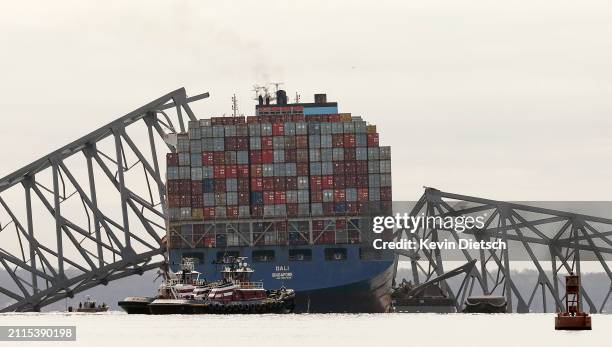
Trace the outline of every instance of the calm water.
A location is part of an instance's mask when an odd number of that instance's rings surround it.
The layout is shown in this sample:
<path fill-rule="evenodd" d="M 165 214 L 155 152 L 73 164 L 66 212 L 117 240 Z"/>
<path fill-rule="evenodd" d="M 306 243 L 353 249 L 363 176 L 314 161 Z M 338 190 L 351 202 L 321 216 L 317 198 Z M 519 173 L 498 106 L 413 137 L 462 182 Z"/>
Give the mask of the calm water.
<path fill-rule="evenodd" d="M 353 315 L 336 314 L 322 315 L 251 315 L 156 316 L 127 315 L 118 312 L 98 314 L 31 313 L 0 315 L 0 325 L 77 325 L 77 342 L 26 342 L 14 343 L 0 342 L 0 346 L 123 346 L 146 347 L 162 346 L 167 347 L 192 346 L 281 346 L 285 347 L 304 346 L 316 347 L 325 346 L 380 346 L 387 343 L 391 346 L 486 346 L 490 347 L 513 346 L 610 346 L 612 334 L 612 315 L 593 315 L 593 330 L 577 332 L 554 331 L 554 314 L 505 315 L 425 314 L 375 314 Z"/>

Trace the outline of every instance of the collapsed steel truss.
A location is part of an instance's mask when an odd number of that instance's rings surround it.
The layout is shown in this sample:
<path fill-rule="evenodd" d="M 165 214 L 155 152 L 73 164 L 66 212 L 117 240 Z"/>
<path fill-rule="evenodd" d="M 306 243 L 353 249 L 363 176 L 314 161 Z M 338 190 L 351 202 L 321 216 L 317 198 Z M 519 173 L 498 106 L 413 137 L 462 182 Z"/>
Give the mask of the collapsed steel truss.
<path fill-rule="evenodd" d="M 160 168 L 166 161 L 159 158 L 168 148 L 174 151 L 172 134 L 185 131 L 185 117 L 192 121 L 196 118 L 189 106 L 190 102 L 208 97 L 207 93 L 188 98 L 185 91 L 181 88 L 165 95 L 16 171 L 0 180 L 0 257 L 1 268 L 7 272 L 11 280 L 0 282 L 1 312 L 38 310 L 44 306 L 101 284 L 159 267 L 163 260 L 162 239 L 165 235 L 165 194 L 164 175 Z M 115 195 L 109 203 L 100 203 L 110 189 Z M 99 189 L 103 182 L 111 187 L 106 191 Z M 42 224 L 45 217 L 50 217 L 52 223 Z M 158 146 L 165 147 L 160 153 L 156 147 L 156 138 Z M 139 139 L 145 145 L 137 144 Z"/>
<path fill-rule="evenodd" d="M 588 258 L 599 266 L 611 281 L 606 294 L 597 305 L 583 286 L 581 291 L 591 313 L 602 312 L 612 293 L 612 273 L 607 263 L 612 253 L 612 242 L 609 237 L 612 233 L 612 219 L 602 218 L 539 207 L 491 200 L 444 192 L 431 188 L 426 188 L 425 192 L 410 212 L 411 216 L 425 215 L 434 217 L 487 215 L 483 228 L 463 231 L 477 241 L 499 239 L 509 244 L 505 250 L 479 250 L 475 256 L 466 250 L 460 250 L 460 258 L 455 256 L 449 260 L 466 262 L 479 260 L 458 288 L 453 289 L 447 282 L 445 286 L 450 297 L 454 299 L 457 310 L 461 309 L 467 296 L 473 293 L 502 295 L 506 297 L 508 312 L 529 312 L 536 309 L 533 301 L 539 289 L 542 296 L 542 312 L 548 312 L 547 297 L 553 300 L 553 310 L 561 311 L 563 307 L 564 290 L 560 290 L 562 275 L 572 272 L 579 275 L 581 271 L 580 262 Z M 413 280 L 416 284 L 444 274 L 444 262 L 450 259 L 439 249 L 428 250 L 423 248 L 409 251 L 403 250 L 397 252 L 396 262 L 405 256 L 409 258 Z M 462 236 L 454 229 L 438 225 L 430 226 L 416 226 L 413 231 L 399 230 L 397 240 L 405 239 L 437 241 L 447 239 L 456 242 Z M 520 289 L 511 277 L 510 256 L 511 251 L 517 251 L 513 260 L 529 261 L 538 272 L 538 279 L 528 291 Z M 535 247 L 547 249 L 546 257 L 542 257 L 540 252 L 536 252 Z M 550 270 L 546 271 L 542 263 L 550 263 Z"/>
<path fill-rule="evenodd" d="M 0 283 L 0 312 L 35 310 L 98 285 L 160 267 L 164 260 L 166 225 L 165 188 L 160 167 L 164 162 L 160 158 L 166 150 L 175 151 L 173 134 L 186 131 L 184 116 L 191 120 L 197 119 L 189 106 L 190 102 L 209 97 L 207 93 L 188 98 L 182 87 L 124 116 L 54 152 L 0 179 L 0 264 L 11 279 Z M 459 308 L 476 285 L 486 294 L 501 292 L 509 301 L 509 309 L 524 313 L 530 310 L 536 291 L 541 288 L 546 312 L 546 291 L 552 295 L 555 309 L 561 309 L 560 275 L 562 271 L 580 273 L 581 254 L 590 253 L 612 281 L 612 274 L 603 256 L 612 253 L 611 230 L 612 220 L 542 208 L 483 199 L 442 192 L 428 188 L 412 210 L 411 215 L 468 215 L 489 210 L 489 216 L 484 228 L 473 232 L 477 239 L 499 238 L 518 244 L 538 271 L 539 277 L 530 294 L 522 293 L 512 280 L 507 252 L 481 251 L 477 258 L 463 252 L 463 262 L 479 260 L 456 291 L 447 284 L 447 289 Z M 399 252 L 410 259 L 413 279 L 416 284 L 444 275 L 444 255 L 439 251 Z M 422 228 L 415 233 L 400 233 L 397 237 L 440 239 L 443 235 L 456 239 L 460 236 L 452 230 Z M 548 247 L 552 271 L 546 272 L 532 250 L 533 245 Z M 289 227 L 303 232 L 304 242 L 312 243 L 316 241 L 310 222 L 296 221 L 296 226 L 289 222 Z M 600 312 L 610 297 L 612 286 L 598 306 L 583 288 L 583 295 L 591 312 Z M 251 222 L 242 238 L 244 244 L 255 244 L 258 240 L 254 236 Z M 189 247 L 194 247 L 199 240 L 192 236 L 191 241 L 180 237 Z M 107 203 L 101 203 L 111 190 L 117 194 Z M 543 229 L 548 225 L 560 225 L 554 233 Z M 242 227 L 229 224 L 224 227 L 240 231 Z M 42 224 L 45 217 L 51 221 L 50 225 Z M 99 189 L 105 183 L 111 187 L 106 190 Z M 162 149 L 156 148 L 156 138 Z"/>

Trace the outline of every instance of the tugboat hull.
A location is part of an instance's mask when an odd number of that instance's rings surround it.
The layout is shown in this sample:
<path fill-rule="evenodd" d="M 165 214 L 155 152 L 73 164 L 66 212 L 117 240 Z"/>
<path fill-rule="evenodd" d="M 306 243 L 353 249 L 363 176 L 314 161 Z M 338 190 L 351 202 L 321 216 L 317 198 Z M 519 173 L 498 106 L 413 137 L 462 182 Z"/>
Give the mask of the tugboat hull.
<path fill-rule="evenodd" d="M 149 305 L 155 299 L 150 297 L 128 297 L 123 300 L 118 302 L 118 304 L 126 313 L 131 314 L 150 314 Z"/>

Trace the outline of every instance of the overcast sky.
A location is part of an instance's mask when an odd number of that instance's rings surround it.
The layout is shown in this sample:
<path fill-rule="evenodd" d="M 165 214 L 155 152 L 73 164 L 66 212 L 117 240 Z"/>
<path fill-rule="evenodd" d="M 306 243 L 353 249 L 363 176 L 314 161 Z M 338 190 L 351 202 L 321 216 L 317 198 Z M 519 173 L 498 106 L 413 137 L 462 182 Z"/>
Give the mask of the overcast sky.
<path fill-rule="evenodd" d="M 185 86 L 191 95 L 208 90 L 212 96 L 195 107 L 200 117 L 229 113 L 231 93 L 237 93 L 242 111 L 248 116 L 254 112 L 252 84 L 282 81 L 291 98 L 297 90 L 307 102 L 315 92 L 327 92 L 329 100 L 338 101 L 341 111 L 361 115 L 378 126 L 383 144 L 393 146 L 394 200 L 414 200 L 422 193 L 422 186 L 432 186 L 446 191 L 506 200 L 607 200 L 611 199 L 612 105 L 612 4 L 608 1 L 355 1 L 259 1 L 105 1 L 104 6 L 94 1 L 31 2 L 4 2 L 0 7 L 0 85 L 3 125 L 0 156 L 2 176 L 171 90 Z"/>

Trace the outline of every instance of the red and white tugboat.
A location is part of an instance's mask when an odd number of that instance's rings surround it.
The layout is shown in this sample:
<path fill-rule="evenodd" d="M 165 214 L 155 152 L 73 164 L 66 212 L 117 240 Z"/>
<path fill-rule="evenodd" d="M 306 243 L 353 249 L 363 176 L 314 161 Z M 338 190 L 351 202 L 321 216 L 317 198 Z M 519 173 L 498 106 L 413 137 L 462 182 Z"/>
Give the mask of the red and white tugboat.
<path fill-rule="evenodd" d="M 149 309 L 152 314 L 201 314 L 212 313 L 217 314 L 236 313 L 240 314 L 257 313 L 293 313 L 295 294 L 292 289 L 283 288 L 276 290 L 266 290 L 261 282 L 253 282 L 249 279 L 253 271 L 243 257 L 226 257 L 221 264 L 222 281 L 210 283 L 194 288 L 190 293 L 186 291 L 182 292 L 173 284 L 162 288 L 167 292 L 160 293 L 160 297 L 149 304 Z"/>
<path fill-rule="evenodd" d="M 181 264 L 181 270 L 175 273 L 171 273 L 166 270 L 163 271 L 164 280 L 160 286 L 156 297 L 128 297 L 117 303 L 129 314 L 151 314 L 149 305 L 156 300 L 163 298 L 165 303 L 169 303 L 168 299 L 178 303 L 182 303 L 195 298 L 202 293 L 207 293 L 210 289 L 207 282 L 200 278 L 200 273 L 194 270 L 196 259 L 190 258 L 184 258 Z"/>

